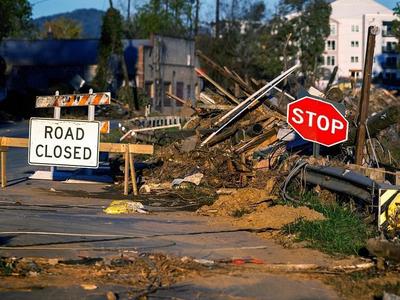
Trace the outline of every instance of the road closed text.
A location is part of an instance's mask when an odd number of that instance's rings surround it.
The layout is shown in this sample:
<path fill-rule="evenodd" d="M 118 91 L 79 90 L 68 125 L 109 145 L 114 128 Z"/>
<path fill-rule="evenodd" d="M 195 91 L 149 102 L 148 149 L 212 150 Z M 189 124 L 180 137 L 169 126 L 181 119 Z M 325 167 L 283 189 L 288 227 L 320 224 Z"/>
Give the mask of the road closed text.
<path fill-rule="evenodd" d="M 32 118 L 30 126 L 29 164 L 33 164 L 59 166 L 84 167 L 98 167 L 99 122 L 64 120 L 40 119 Z"/>

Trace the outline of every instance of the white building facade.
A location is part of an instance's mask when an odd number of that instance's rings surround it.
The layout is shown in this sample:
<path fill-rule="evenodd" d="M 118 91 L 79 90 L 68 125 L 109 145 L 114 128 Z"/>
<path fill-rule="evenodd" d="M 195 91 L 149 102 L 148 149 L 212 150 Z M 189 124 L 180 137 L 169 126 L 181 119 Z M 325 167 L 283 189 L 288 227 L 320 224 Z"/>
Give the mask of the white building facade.
<path fill-rule="evenodd" d="M 378 27 L 379 31 L 376 37 L 376 43 L 374 55 L 373 73 L 373 77 L 382 79 L 382 81 L 391 84 L 400 84 L 400 71 L 397 67 L 400 62 L 400 57 L 395 51 L 398 41 L 394 36 L 392 32 L 392 22 L 396 18 L 391 10 L 373 0 L 337 0 L 331 3 L 332 11 L 330 22 L 331 32 L 326 41 L 325 51 L 323 54 L 323 67 L 332 71 L 335 66 L 338 65 L 338 77 L 349 77 L 362 78 L 362 70 L 364 65 L 367 43 L 368 27 L 373 25 Z"/>

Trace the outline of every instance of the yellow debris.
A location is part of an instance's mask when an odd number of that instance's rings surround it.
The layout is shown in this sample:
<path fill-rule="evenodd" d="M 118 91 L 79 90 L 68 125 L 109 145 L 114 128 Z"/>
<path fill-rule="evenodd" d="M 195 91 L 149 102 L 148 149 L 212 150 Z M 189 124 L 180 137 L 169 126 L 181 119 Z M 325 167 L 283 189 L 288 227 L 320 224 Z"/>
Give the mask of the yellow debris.
<path fill-rule="evenodd" d="M 148 213 L 144 209 L 143 203 L 126 200 L 113 200 L 107 208 L 103 210 L 106 214 L 127 214 L 139 212 L 137 213 Z"/>

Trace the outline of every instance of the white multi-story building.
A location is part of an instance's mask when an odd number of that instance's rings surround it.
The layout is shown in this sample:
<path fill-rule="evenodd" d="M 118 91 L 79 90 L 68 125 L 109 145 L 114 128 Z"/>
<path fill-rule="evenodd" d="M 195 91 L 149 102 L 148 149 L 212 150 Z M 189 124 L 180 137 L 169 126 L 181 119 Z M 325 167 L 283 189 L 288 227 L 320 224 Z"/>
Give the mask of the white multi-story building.
<path fill-rule="evenodd" d="M 331 3 L 332 11 L 330 22 L 331 32 L 326 41 L 325 51 L 323 55 L 323 67 L 328 69 L 333 70 L 334 66 L 338 65 L 338 77 L 350 77 L 361 78 L 363 69 L 367 44 L 368 27 L 372 25 L 379 27 L 379 32 L 376 37 L 376 43 L 374 55 L 373 73 L 373 77 L 381 77 L 383 81 L 390 83 L 400 82 L 400 71 L 397 67 L 400 59 L 400 57 L 395 51 L 397 40 L 393 35 L 392 30 L 392 21 L 396 18 L 391 10 L 373 0 L 336 0 Z"/>

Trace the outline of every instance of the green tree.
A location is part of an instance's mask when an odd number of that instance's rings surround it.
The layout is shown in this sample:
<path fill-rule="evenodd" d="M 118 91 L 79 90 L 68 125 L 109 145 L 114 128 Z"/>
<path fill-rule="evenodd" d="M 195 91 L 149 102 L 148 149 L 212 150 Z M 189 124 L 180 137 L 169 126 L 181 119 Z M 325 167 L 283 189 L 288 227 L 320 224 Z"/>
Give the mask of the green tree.
<path fill-rule="evenodd" d="M 31 6 L 27 0 L 0 0 L 0 42 L 3 38 L 11 36 L 19 36 L 24 35 L 32 29 L 31 24 Z"/>
<path fill-rule="evenodd" d="M 118 99 L 128 104 L 130 109 L 134 108 L 138 109 L 138 103 L 134 99 L 134 95 L 133 90 L 130 84 L 129 76 L 124 56 L 122 40 L 124 36 L 123 27 L 123 20 L 119 11 L 112 6 L 112 1 L 110 0 L 110 6 L 103 18 L 103 21 L 101 35 L 99 46 L 98 67 L 94 83 L 99 90 L 108 90 L 113 84 L 117 91 L 117 95 Z M 114 85 L 119 83 L 115 78 L 118 71 L 122 71 L 122 83 L 118 88 Z"/>
<path fill-rule="evenodd" d="M 148 3 L 139 8 L 132 21 L 134 35 L 139 38 L 148 38 L 153 33 L 172 36 L 189 36 L 194 29 L 193 25 L 193 13 L 195 12 L 194 5 L 191 0 L 150 0 Z"/>
<path fill-rule="evenodd" d="M 98 88 L 102 90 L 106 90 L 111 83 L 113 74 L 112 69 L 110 66 L 111 60 L 113 55 L 121 56 L 123 52 L 123 44 L 122 46 L 123 32 L 122 17 L 117 9 L 110 7 L 107 11 L 103 18 L 101 34 L 99 46 L 98 65 L 96 76 L 94 81 Z"/>
<path fill-rule="evenodd" d="M 44 38 L 50 36 L 55 39 L 76 39 L 81 37 L 82 30 L 82 26 L 78 21 L 63 17 L 59 18 L 45 22 L 43 26 L 43 29 L 40 35 Z"/>
<path fill-rule="evenodd" d="M 398 39 L 397 48 L 399 52 L 400 50 L 400 20 L 398 19 L 393 22 L 393 32 L 396 37 Z M 392 10 L 394 10 L 394 15 L 400 18 L 400 2 L 397 2 L 396 7 Z"/>
<path fill-rule="evenodd" d="M 262 51 L 260 63 L 264 65 L 264 74 L 268 77 L 276 77 L 284 68 L 288 66 L 288 62 L 293 61 L 297 58 L 300 60 L 302 73 L 305 77 L 307 85 L 311 84 L 315 81 L 317 72 L 320 62 L 320 58 L 324 50 L 325 44 L 325 40 L 328 36 L 330 32 L 329 20 L 331 12 L 331 6 L 324 0 L 281 0 L 277 11 L 269 23 L 265 28 L 262 38 Z"/>

